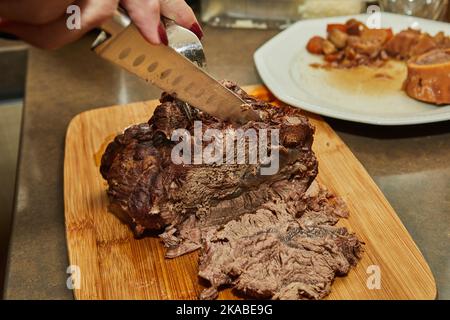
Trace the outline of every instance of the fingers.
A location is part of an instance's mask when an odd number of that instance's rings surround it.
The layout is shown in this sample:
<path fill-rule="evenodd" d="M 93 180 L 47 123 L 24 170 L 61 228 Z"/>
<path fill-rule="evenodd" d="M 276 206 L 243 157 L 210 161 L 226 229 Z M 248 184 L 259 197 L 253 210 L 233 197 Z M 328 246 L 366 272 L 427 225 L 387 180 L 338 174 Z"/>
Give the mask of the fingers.
<path fill-rule="evenodd" d="M 153 44 L 162 44 L 160 43 L 168 44 L 167 36 L 166 32 L 162 26 L 160 20 L 160 4 L 159 0 L 122 0 L 121 3 L 127 11 L 129 15 L 146 40 Z"/>
<path fill-rule="evenodd" d="M 121 3 L 127 11 L 130 17 L 138 28 L 146 40 L 154 44 L 159 44 L 161 43 L 168 44 L 167 34 L 160 21 L 160 16 L 163 15 L 175 21 L 180 25 L 186 27 L 192 31 L 200 38 L 204 35 L 191 8 L 186 4 L 184 0 L 122 0 Z"/>
<path fill-rule="evenodd" d="M 178 24 L 190 30 L 196 34 L 199 39 L 203 38 L 203 32 L 198 22 L 192 9 L 188 6 L 184 0 L 160 0 L 161 14 L 164 16 L 173 20 Z"/>
<path fill-rule="evenodd" d="M 82 29 L 86 29 L 85 32 L 99 26 L 104 22 L 112 17 L 118 6 L 119 0 L 78 0 L 77 2 L 81 9 L 82 13 Z"/>
<path fill-rule="evenodd" d="M 36 25 L 25 23 L 8 21 L 8 20 L 0 22 L 0 31 L 12 34 L 33 45 L 45 49 L 55 49 L 65 45 L 78 39 L 93 28 L 97 26 L 113 15 L 117 5 L 118 1 L 104 0 L 81 0 L 75 3 L 80 6 L 81 12 L 81 29 L 68 30 L 66 23 L 67 16 L 65 15 L 49 23 L 42 25 Z"/>
<path fill-rule="evenodd" d="M 43 5 L 41 0 L 0 0 L 0 31 L 15 35 L 35 46 L 48 49 L 54 49 L 76 40 L 93 28 L 99 25 L 111 17 L 117 7 L 119 0 L 49 0 Z M 162 14 L 194 32 L 200 38 L 204 35 L 191 8 L 182 0 L 122 0 L 121 2 L 136 25 L 146 40 L 154 44 L 168 44 L 167 33 L 159 20 Z M 71 4 L 77 4 L 81 9 L 81 29 L 69 30 L 66 25 L 66 9 Z"/>

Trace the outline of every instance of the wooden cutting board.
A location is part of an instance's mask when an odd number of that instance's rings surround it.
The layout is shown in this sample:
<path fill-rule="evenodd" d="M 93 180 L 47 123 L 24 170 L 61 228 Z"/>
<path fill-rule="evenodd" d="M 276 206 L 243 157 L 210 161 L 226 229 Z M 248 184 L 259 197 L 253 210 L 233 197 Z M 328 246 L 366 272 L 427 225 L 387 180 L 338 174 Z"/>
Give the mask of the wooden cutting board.
<path fill-rule="evenodd" d="M 107 210 L 106 184 L 99 172 L 99 160 L 106 146 L 117 134 L 130 125 L 148 121 L 159 101 L 150 101 L 122 106 L 115 106 L 84 112 L 73 119 L 68 128 L 66 140 L 64 176 L 65 212 L 68 251 L 71 265 L 77 266 L 80 288 L 73 291 L 77 299 L 196 299 L 202 289 L 197 274 L 197 252 L 171 260 L 164 259 L 164 248 L 157 237 L 136 240 L 129 229 Z M 335 279 L 329 299 L 435 299 L 437 294 L 434 278 L 424 258 L 391 206 L 363 167 L 339 137 L 319 116 L 307 114 L 316 129 L 314 148 L 319 161 L 319 180 L 331 190 L 344 198 L 349 207 L 350 215 L 348 220 L 342 219 L 339 223 L 354 232 L 366 243 L 365 252 L 359 264 L 345 277 Z M 264 87 L 257 86 L 246 89 L 267 100 L 274 100 Z M 373 272 L 378 267 L 380 272 L 381 289 L 368 289 L 367 282 L 373 283 Z M 220 293 L 219 299 L 237 299 L 232 291 L 228 289 Z"/>

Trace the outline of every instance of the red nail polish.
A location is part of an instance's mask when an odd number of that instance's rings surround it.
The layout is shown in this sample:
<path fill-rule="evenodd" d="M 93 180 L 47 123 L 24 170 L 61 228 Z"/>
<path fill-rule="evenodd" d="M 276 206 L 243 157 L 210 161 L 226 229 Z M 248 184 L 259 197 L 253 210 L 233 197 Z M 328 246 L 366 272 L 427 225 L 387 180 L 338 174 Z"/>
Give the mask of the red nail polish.
<path fill-rule="evenodd" d="M 168 44 L 168 39 L 167 32 L 161 22 L 158 27 L 158 32 L 162 43 L 167 46 Z"/>
<path fill-rule="evenodd" d="M 199 39 L 202 39 L 203 35 L 203 32 L 200 26 L 196 21 L 190 28 L 190 32 L 191 31 L 195 34 L 196 34 Z"/>

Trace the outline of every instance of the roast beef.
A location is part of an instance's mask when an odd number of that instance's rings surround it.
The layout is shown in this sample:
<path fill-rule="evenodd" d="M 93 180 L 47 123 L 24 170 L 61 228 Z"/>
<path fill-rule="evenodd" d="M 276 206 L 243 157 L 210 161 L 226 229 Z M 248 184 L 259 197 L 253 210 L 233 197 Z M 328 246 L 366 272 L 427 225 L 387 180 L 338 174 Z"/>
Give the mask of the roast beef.
<path fill-rule="evenodd" d="M 311 149 L 314 129 L 298 109 L 285 106 L 275 107 L 265 102 L 255 99 L 231 82 L 223 82 L 226 86 L 241 96 L 247 104 L 261 115 L 262 122 L 250 122 L 242 126 L 220 120 L 189 106 L 175 97 L 164 93 L 160 103 L 149 122 L 130 127 L 117 137 L 107 148 L 101 163 L 101 173 L 108 182 L 108 193 L 111 211 L 128 223 L 137 236 L 143 235 L 146 230 L 155 230 L 168 229 L 163 238 L 173 254 L 182 242 L 174 239 L 179 235 L 178 226 L 195 220 L 208 225 L 223 224 L 247 212 L 251 212 L 265 202 L 272 185 L 280 181 L 298 182 L 299 191 L 304 192 L 314 179 L 317 173 L 317 161 Z M 225 134 L 233 134 L 238 130 L 257 129 L 280 130 L 279 145 L 270 145 L 267 151 L 269 155 L 276 147 L 280 157 L 279 171 L 272 175 L 261 175 L 263 165 L 259 162 L 255 164 L 175 164 L 171 157 L 171 153 L 176 143 L 170 139 L 174 129 L 185 129 L 193 139 L 194 133 L 194 125 L 195 121 L 201 121 L 203 130 L 216 129 Z M 179 255 L 199 247 L 187 245 L 177 251 Z"/>
<path fill-rule="evenodd" d="M 315 182 L 306 193 L 297 192 L 295 184 L 284 184 L 284 191 L 265 204 L 253 214 L 246 214 L 220 228 L 203 231 L 203 246 L 200 258 L 199 275 L 212 285 L 201 293 L 201 299 L 212 299 L 216 297 L 221 286 L 230 285 L 238 291 L 251 298 L 270 299 L 320 299 L 329 294 L 334 277 L 346 275 L 359 259 L 362 251 L 362 244 L 355 235 L 350 233 L 344 228 L 334 226 L 340 217 L 348 216 L 344 203 Z"/>
<path fill-rule="evenodd" d="M 242 97 L 246 103 L 245 108 L 252 108 L 259 113 L 262 121 L 249 123 L 241 126 L 219 120 L 204 113 L 167 94 L 163 94 L 161 101 L 148 123 L 131 126 L 108 146 L 103 156 L 100 170 L 107 183 L 111 211 L 130 225 L 136 236 L 143 236 L 148 229 L 158 232 L 167 249 L 166 257 L 173 258 L 201 248 L 199 274 L 212 285 L 201 294 L 202 299 L 216 298 L 220 285 L 231 285 L 248 296 L 259 298 L 284 299 L 321 299 L 329 293 L 331 284 L 336 275 L 344 275 L 358 262 L 363 244 L 344 228 L 334 227 L 339 219 L 348 215 L 344 202 L 313 181 L 317 174 L 317 162 L 312 149 L 314 129 L 298 109 L 285 106 L 277 107 L 250 96 L 233 83 L 223 82 L 226 86 Z M 263 175 L 264 164 L 260 162 L 239 164 L 234 153 L 230 157 L 226 152 L 222 163 L 177 163 L 171 155 L 176 143 L 170 138 L 175 129 L 184 129 L 193 147 L 197 145 L 205 146 L 205 141 L 194 140 L 198 120 L 202 123 L 202 130 L 216 129 L 225 135 L 229 133 L 236 146 L 239 141 L 249 148 L 248 142 L 237 134 L 238 130 L 254 129 L 259 139 L 262 133 L 258 129 L 279 130 L 279 143 L 266 145 L 267 154 L 279 153 L 279 169 L 272 175 Z M 246 148 L 245 155 L 249 159 L 250 149 Z"/>

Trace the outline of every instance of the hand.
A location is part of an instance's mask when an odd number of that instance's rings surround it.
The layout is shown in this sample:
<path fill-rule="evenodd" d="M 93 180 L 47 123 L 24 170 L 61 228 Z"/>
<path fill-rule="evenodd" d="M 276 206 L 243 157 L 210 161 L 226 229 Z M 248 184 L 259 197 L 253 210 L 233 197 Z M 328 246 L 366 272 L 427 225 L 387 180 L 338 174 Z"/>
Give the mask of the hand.
<path fill-rule="evenodd" d="M 112 16 L 120 3 L 125 9 L 146 40 L 154 44 L 167 44 L 167 34 L 159 19 L 162 14 L 194 32 L 200 38 L 204 35 L 192 10 L 183 0 L 62 0 L 0 0 L 0 32 L 10 33 L 35 46 L 46 49 L 53 49 L 58 48 L 76 40 L 92 29 L 99 26 Z M 81 29 L 69 30 L 66 25 L 67 16 L 66 9 L 72 4 L 80 6 L 81 12 Z"/>

